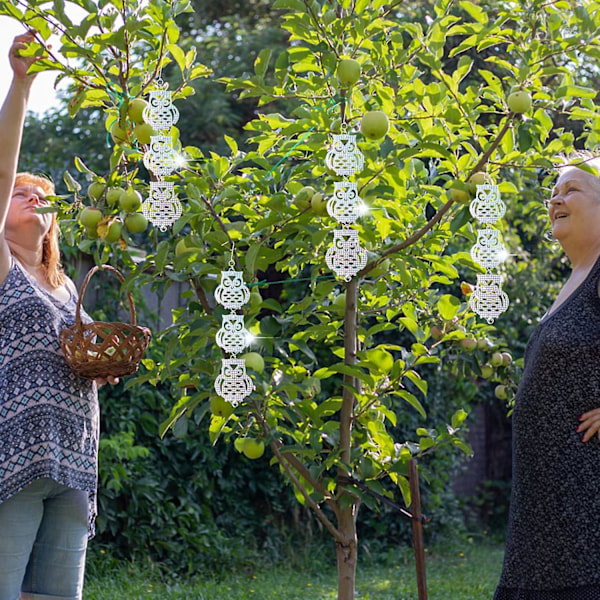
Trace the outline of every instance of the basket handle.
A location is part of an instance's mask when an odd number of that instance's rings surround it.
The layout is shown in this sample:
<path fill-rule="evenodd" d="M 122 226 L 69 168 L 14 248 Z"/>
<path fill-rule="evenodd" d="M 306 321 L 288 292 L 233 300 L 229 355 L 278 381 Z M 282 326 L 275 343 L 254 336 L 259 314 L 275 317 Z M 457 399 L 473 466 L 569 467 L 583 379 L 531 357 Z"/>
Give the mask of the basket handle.
<path fill-rule="evenodd" d="M 102 267 L 96 266 L 92 267 L 88 272 L 83 282 L 77 303 L 76 312 L 76 324 L 78 329 L 82 330 L 82 324 L 80 312 L 83 298 L 90 280 L 95 273 L 100 270 L 112 271 L 119 279 L 121 283 L 124 283 L 125 279 L 119 271 L 110 265 L 103 265 Z M 132 297 L 130 293 L 126 292 L 130 310 L 131 325 L 136 325 L 136 313 Z"/>

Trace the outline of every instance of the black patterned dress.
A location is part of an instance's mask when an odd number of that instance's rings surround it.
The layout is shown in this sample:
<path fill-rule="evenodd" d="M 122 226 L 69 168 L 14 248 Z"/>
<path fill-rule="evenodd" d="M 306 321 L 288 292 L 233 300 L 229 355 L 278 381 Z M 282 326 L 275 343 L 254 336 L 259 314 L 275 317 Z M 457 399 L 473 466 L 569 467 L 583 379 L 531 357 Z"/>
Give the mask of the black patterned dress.
<path fill-rule="evenodd" d="M 585 280 L 553 313 L 543 319 L 533 333 L 525 352 L 525 368 L 516 398 L 513 416 L 513 485 L 504 564 L 500 583 L 493 600 L 600 600 L 600 442 L 596 436 L 584 444 L 576 431 L 579 416 L 588 411 L 600 407 L 600 299 L 598 295 L 600 264 L 599 258 Z"/>
<path fill-rule="evenodd" d="M 14 259 L 6 280 L 0 286 L 0 504 L 37 479 L 50 478 L 63 485 L 88 492 L 89 502 L 89 535 L 93 535 L 96 510 L 98 436 L 99 432 L 99 411 L 96 385 L 92 381 L 76 376 L 66 362 L 58 341 L 59 331 L 75 322 L 76 298 L 72 296 L 67 303 L 62 303 L 38 285 Z"/>

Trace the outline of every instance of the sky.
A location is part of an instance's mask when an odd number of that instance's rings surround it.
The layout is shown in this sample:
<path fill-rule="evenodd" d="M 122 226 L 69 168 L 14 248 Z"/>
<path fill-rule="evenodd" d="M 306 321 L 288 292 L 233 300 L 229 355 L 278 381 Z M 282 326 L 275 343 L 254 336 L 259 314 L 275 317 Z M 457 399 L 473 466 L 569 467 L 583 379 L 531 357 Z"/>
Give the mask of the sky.
<path fill-rule="evenodd" d="M 23 26 L 15 20 L 5 16 L 0 16 L 0 102 L 3 102 L 9 88 L 12 78 L 12 71 L 9 63 L 8 54 L 14 37 L 21 34 L 25 31 Z M 54 84 L 57 74 L 54 72 L 45 72 L 38 75 L 32 89 L 29 104 L 29 110 L 33 111 L 39 115 L 56 105 L 56 93 L 54 89 Z"/>

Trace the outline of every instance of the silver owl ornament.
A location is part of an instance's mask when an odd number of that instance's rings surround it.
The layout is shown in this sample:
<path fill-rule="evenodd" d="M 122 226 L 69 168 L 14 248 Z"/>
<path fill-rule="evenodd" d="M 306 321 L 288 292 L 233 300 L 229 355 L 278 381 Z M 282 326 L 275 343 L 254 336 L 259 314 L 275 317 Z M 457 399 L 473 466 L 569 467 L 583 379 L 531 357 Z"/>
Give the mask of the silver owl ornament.
<path fill-rule="evenodd" d="M 361 215 L 364 208 L 364 204 L 359 196 L 356 183 L 345 181 L 334 182 L 334 192 L 332 196 L 328 201 L 327 208 L 329 215 L 342 224 L 349 225 L 355 222 Z"/>
<path fill-rule="evenodd" d="M 509 299 L 506 293 L 502 289 L 502 279 L 501 275 L 487 273 L 477 275 L 477 284 L 469 300 L 470 309 L 491 324 L 499 315 L 506 311 L 509 305 Z"/>
<path fill-rule="evenodd" d="M 171 182 L 151 182 L 148 197 L 142 206 L 142 211 L 145 217 L 156 227 L 164 232 L 182 216 L 182 206 L 176 195 L 174 187 L 175 184 Z"/>
<path fill-rule="evenodd" d="M 254 387 L 253 382 L 246 372 L 245 365 L 245 361 L 242 359 L 229 358 L 231 359 L 222 359 L 221 372 L 216 379 L 214 388 L 217 394 L 235 407 L 241 402 L 253 391 Z"/>
<path fill-rule="evenodd" d="M 356 136 L 351 134 L 332 134 L 332 142 L 327 153 L 325 162 L 328 168 L 335 172 L 336 175 L 352 175 L 363 169 L 364 158 L 357 146 L 356 140 Z"/>
<path fill-rule="evenodd" d="M 491 184 L 485 184 L 481 185 L 477 185 L 475 197 L 470 204 L 470 211 L 472 216 L 480 222 L 484 224 L 490 224 L 495 222 L 504 216 L 506 209 L 505 205 L 501 198 L 498 186 Z"/>
<path fill-rule="evenodd" d="M 144 108 L 143 115 L 144 120 L 156 130 L 161 131 L 165 130 L 170 131 L 171 127 L 177 123 L 179 118 L 179 112 L 172 102 L 172 92 L 162 89 L 160 90 L 154 90 L 149 92 L 149 98 L 147 106 Z"/>
<path fill-rule="evenodd" d="M 240 308 L 249 301 L 250 292 L 243 279 L 243 272 L 234 270 L 230 268 L 228 271 L 221 271 L 221 281 L 215 292 L 215 300 L 227 309 L 236 310 Z"/>
<path fill-rule="evenodd" d="M 236 355 L 240 353 L 248 346 L 249 334 L 248 330 L 245 328 L 243 315 L 231 314 L 222 316 L 222 325 L 216 335 L 216 344 L 227 353 Z"/>
<path fill-rule="evenodd" d="M 500 239 L 499 231 L 491 228 L 478 229 L 477 243 L 471 248 L 471 255 L 472 259 L 486 269 L 495 269 L 502 263 L 506 250 Z"/>
<path fill-rule="evenodd" d="M 174 148 L 172 137 L 163 135 L 151 136 L 151 142 L 149 148 L 145 153 L 143 158 L 143 162 L 146 168 L 157 176 L 168 176 L 177 168 L 177 154 Z"/>
<path fill-rule="evenodd" d="M 331 247 L 327 250 L 326 257 L 326 262 L 329 268 L 335 272 L 338 277 L 343 277 L 346 281 L 350 281 L 366 264 L 367 260 L 367 251 L 360 246 L 358 231 L 353 229 L 339 229 L 334 231 L 334 239 Z"/>

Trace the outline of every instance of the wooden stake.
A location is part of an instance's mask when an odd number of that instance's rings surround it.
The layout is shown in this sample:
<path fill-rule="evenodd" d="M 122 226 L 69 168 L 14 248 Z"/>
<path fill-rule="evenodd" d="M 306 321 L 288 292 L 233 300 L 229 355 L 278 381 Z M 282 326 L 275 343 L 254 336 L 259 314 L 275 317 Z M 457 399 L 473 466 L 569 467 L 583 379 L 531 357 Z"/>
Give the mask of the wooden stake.
<path fill-rule="evenodd" d="M 413 458 L 408 461 L 409 481 L 411 496 L 411 506 L 414 546 L 418 593 L 419 600 L 427 600 L 428 597 L 427 592 L 423 530 L 423 518 L 421 508 L 420 490 L 417 465 L 417 460 Z"/>

